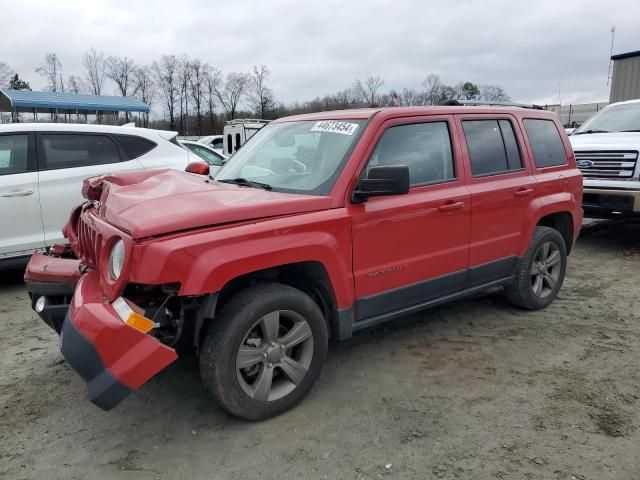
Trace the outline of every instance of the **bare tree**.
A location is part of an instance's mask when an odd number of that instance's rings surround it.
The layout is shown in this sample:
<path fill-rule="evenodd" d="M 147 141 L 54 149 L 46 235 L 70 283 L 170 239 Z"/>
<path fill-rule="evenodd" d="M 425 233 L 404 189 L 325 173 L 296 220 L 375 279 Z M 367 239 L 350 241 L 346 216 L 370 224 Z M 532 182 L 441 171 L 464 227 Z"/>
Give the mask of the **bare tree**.
<path fill-rule="evenodd" d="M 511 100 L 509 96 L 501 86 L 493 85 L 478 85 L 479 93 L 478 98 L 480 101 L 491 102 L 508 102 Z"/>
<path fill-rule="evenodd" d="M 422 84 L 425 89 L 424 95 L 425 97 L 425 103 L 428 105 L 437 105 L 447 99 L 443 98 L 444 86 L 441 82 L 439 75 L 435 74 L 429 74 Z"/>
<path fill-rule="evenodd" d="M 52 92 L 58 91 L 59 87 L 63 90 L 64 85 L 58 85 L 59 78 L 61 78 L 62 70 L 62 64 L 55 52 L 50 52 L 45 55 L 43 63 L 34 70 L 47 80 L 47 89 Z"/>
<path fill-rule="evenodd" d="M 101 95 L 106 77 L 106 69 L 105 60 L 103 52 L 99 52 L 93 47 L 83 55 L 82 60 L 83 65 L 86 71 L 84 80 L 86 83 L 89 91 L 94 95 Z"/>
<path fill-rule="evenodd" d="M 243 96 L 246 94 L 249 86 L 250 78 L 246 73 L 231 72 L 227 74 L 226 78 L 216 90 L 216 95 L 226 113 L 228 119 L 233 120 L 235 116 L 238 105 Z"/>
<path fill-rule="evenodd" d="M 8 86 L 11 81 L 11 80 L 15 73 L 11 69 L 6 63 L 2 62 L 0 62 L 0 86 Z"/>
<path fill-rule="evenodd" d="M 209 67 L 205 72 L 205 76 L 207 95 L 208 111 L 210 122 L 212 128 L 214 125 L 214 108 L 216 96 L 216 92 L 220 85 L 221 81 L 221 72 L 217 69 L 213 67 Z"/>
<path fill-rule="evenodd" d="M 135 87 L 134 74 L 137 68 L 133 60 L 127 57 L 121 57 L 109 56 L 105 62 L 106 68 L 106 76 L 112 80 L 116 84 L 118 92 L 124 97 L 125 96 L 131 95 Z M 129 112 L 125 112 L 125 120 L 129 122 Z"/>
<path fill-rule="evenodd" d="M 135 70 L 134 74 L 135 80 L 135 89 L 133 96 L 150 106 L 153 100 L 155 93 L 155 84 L 152 76 L 151 69 L 147 66 L 143 66 Z M 149 113 L 147 112 L 144 117 L 144 125 L 148 127 L 149 119 Z"/>
<path fill-rule="evenodd" d="M 169 116 L 170 127 L 171 131 L 176 129 L 175 116 L 175 109 L 178 92 L 178 59 L 173 55 L 163 55 L 159 62 L 154 62 L 152 67 L 162 100 Z"/>
<path fill-rule="evenodd" d="M 189 116 L 189 85 L 191 72 L 190 61 L 186 55 L 182 55 L 178 61 L 178 79 L 180 110 L 180 126 L 179 131 L 184 134 L 189 135 L 188 114 Z"/>
<path fill-rule="evenodd" d="M 80 93 L 82 89 L 81 86 L 81 82 L 79 77 L 72 75 L 71 75 L 67 78 L 66 85 L 66 91 L 73 93 L 78 94 Z"/>
<path fill-rule="evenodd" d="M 364 83 L 357 79 L 354 85 L 355 90 L 359 93 L 365 103 L 372 107 L 379 106 L 380 100 L 378 92 L 385 83 L 379 75 L 370 75 L 365 78 Z"/>
<path fill-rule="evenodd" d="M 265 64 L 259 67 L 254 65 L 251 73 L 249 91 L 248 95 L 250 99 L 250 105 L 255 114 L 259 118 L 266 118 L 275 108 L 275 102 L 272 90 L 266 84 L 270 76 L 270 72 Z"/>
<path fill-rule="evenodd" d="M 403 88 L 403 89 L 400 95 L 401 100 L 403 105 L 408 106 L 415 106 L 424 105 L 424 97 L 425 97 L 424 93 L 420 92 L 413 88 Z"/>
<path fill-rule="evenodd" d="M 203 64 L 200 59 L 195 59 L 190 62 L 189 88 L 189 92 L 196 115 L 198 131 L 198 135 L 202 136 L 202 113 L 206 92 L 206 73 L 210 68 L 208 64 Z"/>

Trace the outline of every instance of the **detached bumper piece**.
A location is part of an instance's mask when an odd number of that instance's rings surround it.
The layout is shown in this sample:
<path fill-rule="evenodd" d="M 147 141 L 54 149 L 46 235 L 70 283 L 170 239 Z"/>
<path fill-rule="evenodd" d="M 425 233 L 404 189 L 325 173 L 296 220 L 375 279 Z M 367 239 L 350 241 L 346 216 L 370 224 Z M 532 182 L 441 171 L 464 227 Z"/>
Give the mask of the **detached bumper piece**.
<path fill-rule="evenodd" d="M 116 406 L 133 391 L 114 378 L 105 367 L 96 350 L 76 329 L 68 316 L 64 321 L 60 337 L 60 343 L 62 354 L 69 364 L 83 379 L 87 383 L 89 400 L 103 410 L 109 410 Z"/>

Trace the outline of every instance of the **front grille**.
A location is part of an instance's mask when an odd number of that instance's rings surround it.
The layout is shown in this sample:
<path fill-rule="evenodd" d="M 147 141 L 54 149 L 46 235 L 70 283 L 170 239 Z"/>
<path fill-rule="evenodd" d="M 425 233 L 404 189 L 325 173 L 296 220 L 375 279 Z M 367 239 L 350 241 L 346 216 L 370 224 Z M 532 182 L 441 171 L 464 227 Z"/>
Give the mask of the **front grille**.
<path fill-rule="evenodd" d="M 84 217 L 85 213 L 80 215 L 77 223 L 76 232 L 76 253 L 83 263 L 92 268 L 97 268 L 100 253 L 102 245 L 102 237 L 95 228 L 88 223 Z"/>
<path fill-rule="evenodd" d="M 585 178 L 591 178 L 614 179 L 622 180 L 632 178 L 634 173 L 638 157 L 638 151 L 579 151 L 575 153 L 577 165 Z"/>

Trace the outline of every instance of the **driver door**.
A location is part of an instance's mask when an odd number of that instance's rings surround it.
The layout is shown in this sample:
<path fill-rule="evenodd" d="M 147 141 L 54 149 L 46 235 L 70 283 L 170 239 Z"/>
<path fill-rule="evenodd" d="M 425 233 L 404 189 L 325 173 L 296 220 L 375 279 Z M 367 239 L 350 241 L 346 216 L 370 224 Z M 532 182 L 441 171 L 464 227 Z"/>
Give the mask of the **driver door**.
<path fill-rule="evenodd" d="M 411 187 L 409 193 L 402 195 L 371 197 L 362 204 L 351 205 L 353 232 L 353 258 L 356 298 L 356 319 L 354 330 L 365 327 L 462 290 L 468 269 L 471 216 L 470 194 L 465 184 L 462 162 L 458 144 L 453 141 L 454 124 L 451 115 L 414 119 L 391 120 L 382 126 L 365 170 L 374 165 L 409 165 Z"/>

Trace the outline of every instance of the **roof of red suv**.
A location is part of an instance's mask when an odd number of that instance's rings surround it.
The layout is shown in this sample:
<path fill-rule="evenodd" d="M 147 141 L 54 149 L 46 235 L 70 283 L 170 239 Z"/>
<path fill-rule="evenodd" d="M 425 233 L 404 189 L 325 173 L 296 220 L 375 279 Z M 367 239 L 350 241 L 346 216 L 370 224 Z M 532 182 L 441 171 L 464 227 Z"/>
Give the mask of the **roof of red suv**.
<path fill-rule="evenodd" d="M 313 120 L 336 120 L 340 119 L 363 120 L 369 119 L 379 113 L 384 113 L 394 117 L 441 114 L 489 114 L 512 113 L 521 113 L 525 112 L 534 117 L 540 116 L 553 115 L 553 112 L 537 109 L 531 109 L 514 106 L 457 106 L 427 106 L 405 107 L 366 108 L 358 109 L 326 111 L 285 117 L 272 121 L 276 123 L 279 122 Z"/>

